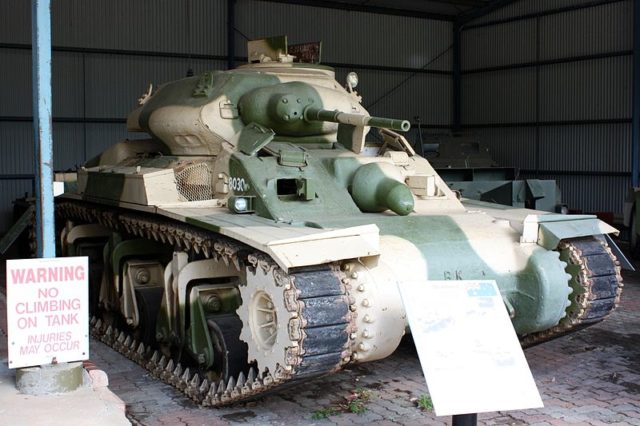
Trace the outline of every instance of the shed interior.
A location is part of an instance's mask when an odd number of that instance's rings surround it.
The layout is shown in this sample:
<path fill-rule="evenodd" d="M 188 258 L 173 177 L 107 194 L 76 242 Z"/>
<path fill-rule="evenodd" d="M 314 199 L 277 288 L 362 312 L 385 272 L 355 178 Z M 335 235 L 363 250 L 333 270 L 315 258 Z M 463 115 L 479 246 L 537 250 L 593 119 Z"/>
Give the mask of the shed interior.
<path fill-rule="evenodd" d="M 633 94 L 634 70 L 634 19 L 639 1 L 625 0 L 277 0 L 226 0 L 138 1 L 60 0 L 52 2 L 53 82 L 53 135 L 55 171 L 74 168 L 119 140 L 141 136 L 126 133 L 126 116 L 148 85 L 181 78 L 191 71 L 224 70 L 246 60 L 246 40 L 284 34 L 293 42 L 323 41 L 323 63 L 335 67 L 339 82 L 354 70 L 360 77 L 359 91 L 370 114 L 410 119 L 413 125 L 406 139 L 415 142 L 422 135 L 460 130 L 472 133 L 490 148 L 498 164 L 519 167 L 523 178 L 557 179 L 566 205 L 584 212 L 611 212 L 621 217 L 626 192 L 637 180 L 638 170 L 631 151 L 638 136 L 632 132 L 635 115 Z M 0 5 L 0 232 L 4 233 L 12 224 L 12 200 L 33 192 L 34 178 L 30 3 L 23 0 L 4 0 Z"/>

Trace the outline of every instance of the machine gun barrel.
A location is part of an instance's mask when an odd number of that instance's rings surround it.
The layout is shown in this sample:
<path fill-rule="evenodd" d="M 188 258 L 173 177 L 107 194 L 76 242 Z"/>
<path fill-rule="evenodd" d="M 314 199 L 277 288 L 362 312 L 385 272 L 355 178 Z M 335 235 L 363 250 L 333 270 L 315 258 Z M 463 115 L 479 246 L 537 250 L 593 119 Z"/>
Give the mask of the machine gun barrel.
<path fill-rule="evenodd" d="M 366 126 L 389 129 L 407 132 L 411 126 L 409 121 L 405 120 L 394 119 L 370 116 L 361 114 L 348 113 L 308 107 L 304 111 L 304 117 L 305 121 L 321 121 L 348 124 L 356 126 Z"/>

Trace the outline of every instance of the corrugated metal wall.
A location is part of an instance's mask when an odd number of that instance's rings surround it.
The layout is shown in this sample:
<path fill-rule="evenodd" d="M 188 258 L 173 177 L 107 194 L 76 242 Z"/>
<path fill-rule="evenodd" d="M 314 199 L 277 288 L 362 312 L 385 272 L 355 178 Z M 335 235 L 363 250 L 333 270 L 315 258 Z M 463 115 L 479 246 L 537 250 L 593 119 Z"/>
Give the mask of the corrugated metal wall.
<path fill-rule="evenodd" d="M 285 28 L 290 43 L 298 43 L 322 40 L 323 47 L 323 61 L 327 62 L 414 68 L 420 68 L 452 44 L 452 26 L 450 22 L 426 20 L 415 18 L 356 12 L 253 0 L 237 0 L 238 14 L 235 24 L 239 32 L 250 38 L 260 38 L 268 35 L 283 34 Z M 429 69 L 451 70 L 450 56 L 442 58 L 431 65 Z M 237 49 L 240 54 L 246 55 L 246 45 L 243 38 L 238 37 Z"/>
<path fill-rule="evenodd" d="M 362 97 L 365 107 L 378 100 L 368 111 L 373 115 L 400 117 L 412 120 L 418 115 L 423 123 L 449 127 L 451 120 L 451 75 L 423 73 L 414 74 L 412 70 L 421 68 L 430 63 L 427 70 L 451 71 L 452 26 L 450 22 L 434 21 L 415 18 L 364 13 L 252 0 L 239 0 L 236 24 L 239 33 L 249 38 L 257 38 L 286 33 L 289 43 L 322 41 L 322 62 L 336 64 L 337 79 L 342 82 L 349 71 L 357 71 L 360 83 L 357 90 Z M 347 64 L 380 67 L 403 68 L 408 71 L 352 69 Z M 245 38 L 237 37 L 236 49 L 240 56 L 246 56 Z M 385 96 L 387 92 L 403 82 L 400 88 Z"/>
<path fill-rule="evenodd" d="M 633 4 L 632 0 L 621 0 L 608 2 L 545 0 L 521 0 L 467 25 L 462 31 L 462 120 L 464 128 L 479 135 L 479 139 L 487 144 L 500 164 L 521 167 L 524 177 L 538 177 L 558 180 L 565 200 L 571 207 L 587 212 L 610 211 L 621 214 L 627 189 L 631 183 L 631 152 Z"/>
<path fill-rule="evenodd" d="M 474 24 L 491 22 L 497 20 L 505 20 L 516 17 L 550 11 L 565 8 L 569 8 L 582 5 L 586 3 L 594 3 L 594 0 L 520 0 L 505 7 L 501 8 L 490 14 L 484 16 L 474 21 Z"/>
<path fill-rule="evenodd" d="M 183 1 L 185 2 L 146 0 L 142 1 L 114 0 L 107 2 L 96 0 L 62 0 L 52 2 L 52 44 L 59 49 L 53 51 L 53 114 L 54 166 L 57 171 L 74 168 L 119 140 L 141 136 L 127 133 L 124 119 L 151 82 L 158 83 L 183 77 L 190 66 L 197 73 L 209 69 L 222 69 L 226 67 L 226 1 Z M 34 167 L 31 79 L 31 2 L 20 0 L 3 0 L 0 4 L 0 129 L 0 234 L 11 225 L 11 200 L 31 192 Z M 223 58 L 222 60 L 185 58 L 188 54 Z"/>
<path fill-rule="evenodd" d="M 419 116 L 422 123 L 437 126 L 449 126 L 451 119 L 451 61 L 452 23 L 405 17 L 381 15 L 251 0 L 239 0 L 236 26 L 239 32 L 249 38 L 258 38 L 271 35 L 287 33 L 290 44 L 322 40 L 323 62 L 334 64 L 338 81 L 344 81 L 347 73 L 354 70 L 358 73 L 360 82 L 357 90 L 363 97 L 363 103 L 373 115 L 407 118 L 414 121 L 414 117 Z M 236 49 L 240 56 L 246 55 L 245 38 L 237 37 Z M 426 65 L 428 70 L 445 71 L 448 74 L 414 73 Z M 367 65 L 373 68 L 381 67 L 400 68 L 405 70 L 384 70 L 366 69 Z M 364 69 L 349 67 L 349 64 L 364 66 Z"/>
<path fill-rule="evenodd" d="M 196 73 L 209 69 L 224 69 L 227 65 L 227 13 L 225 0 L 109 0 L 56 0 L 52 4 L 53 53 L 54 162 L 56 170 L 72 168 L 100 152 L 112 143 L 127 137 L 141 137 L 126 133 L 124 119 L 151 82 L 157 83 L 183 77 L 191 66 Z M 340 82 L 352 68 L 358 72 L 361 82 L 357 90 L 364 98 L 365 106 L 377 101 L 370 109 L 372 114 L 412 119 L 418 115 L 423 124 L 447 127 L 451 120 L 451 62 L 452 24 L 447 22 L 320 8 L 297 6 L 251 0 L 238 0 L 236 4 L 236 56 L 246 56 L 244 35 L 250 38 L 287 34 L 291 43 L 323 40 L 323 61 L 337 64 L 337 75 Z M 30 2 L 22 0 L 3 0 L 0 4 L 0 160 L 0 234 L 11 224 L 11 200 L 31 190 L 32 183 L 28 176 L 33 174 L 33 149 L 31 115 L 31 33 Z M 441 73 L 413 72 L 428 63 L 430 69 Z M 197 60 L 184 56 L 199 55 Z M 392 69 L 379 69 L 380 64 Z"/>

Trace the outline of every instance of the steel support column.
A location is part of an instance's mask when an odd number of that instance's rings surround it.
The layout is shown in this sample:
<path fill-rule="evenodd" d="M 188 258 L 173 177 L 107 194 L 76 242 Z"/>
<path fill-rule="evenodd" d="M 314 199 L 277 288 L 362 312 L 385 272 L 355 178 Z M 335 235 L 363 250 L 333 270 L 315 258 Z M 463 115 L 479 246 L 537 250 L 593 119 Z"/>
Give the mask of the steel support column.
<path fill-rule="evenodd" d="M 461 94 L 462 75 L 461 64 L 461 26 L 456 22 L 453 26 L 453 61 L 452 66 L 453 76 L 453 80 L 452 84 L 453 88 L 453 130 L 456 131 L 460 129 L 461 125 L 461 105 L 462 101 Z"/>
<path fill-rule="evenodd" d="M 632 116 L 632 183 L 634 187 L 640 186 L 640 0 L 634 0 L 634 8 L 633 53 L 633 84 L 632 101 L 633 105 Z"/>
<path fill-rule="evenodd" d="M 236 67 L 235 62 L 235 24 L 236 0 L 227 0 L 227 51 L 228 69 L 233 69 Z"/>
<path fill-rule="evenodd" d="M 51 0 L 32 0 L 32 56 L 34 135 L 36 150 L 36 223 L 37 257 L 55 257 L 55 233 L 53 187 L 52 118 L 51 68 Z"/>

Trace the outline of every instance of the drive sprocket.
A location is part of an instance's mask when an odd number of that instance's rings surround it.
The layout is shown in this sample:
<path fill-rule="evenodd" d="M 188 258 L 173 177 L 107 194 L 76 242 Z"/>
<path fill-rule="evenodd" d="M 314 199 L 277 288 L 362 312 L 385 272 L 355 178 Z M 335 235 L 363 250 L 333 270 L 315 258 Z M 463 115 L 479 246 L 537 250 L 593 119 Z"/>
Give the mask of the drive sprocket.
<path fill-rule="evenodd" d="M 288 325 L 290 320 L 297 318 L 297 312 L 290 312 L 285 305 L 285 288 L 276 279 L 276 273 L 283 273 L 270 262 L 256 261 L 256 266 L 251 271 L 247 272 L 246 285 L 240 287 L 242 304 L 238 310 L 238 314 L 244 324 L 239 338 L 248 344 L 248 362 L 256 361 L 260 370 L 268 369 L 271 374 L 275 374 L 279 366 L 286 371 L 290 371 L 292 366 L 287 363 L 287 351 L 294 351 L 299 345 L 299 336 L 289 336 Z"/>
<path fill-rule="evenodd" d="M 116 327 L 109 318 L 93 318 L 91 323 L 93 336 L 144 367 L 154 376 L 175 387 L 203 406 L 218 407 L 253 398 L 286 385 L 338 370 L 351 361 L 355 330 L 356 300 L 349 295 L 349 281 L 335 264 L 317 265 L 286 272 L 278 266 L 272 258 L 218 234 L 189 225 L 116 208 L 111 209 L 76 201 L 65 200 L 57 202 L 57 213 L 61 219 L 100 224 L 112 230 L 171 245 L 188 253 L 192 257 L 214 258 L 238 269 L 246 268 L 247 283 L 239 282 L 243 302 L 255 295 L 255 308 L 260 312 L 254 322 L 259 325 L 269 324 L 265 312 L 258 310 L 264 307 L 278 315 L 274 338 L 268 333 L 260 335 L 264 346 L 274 340 L 272 357 L 261 356 L 254 345 L 246 314 L 249 304 L 238 309 L 229 324 L 217 315 L 215 325 L 226 330 L 215 334 L 232 344 L 235 354 L 227 354 L 237 363 L 215 382 L 204 372 L 193 372 L 189 365 L 181 363 L 179 353 L 172 357 L 162 352 L 158 344 L 149 346 Z M 242 349 L 237 343 L 240 325 L 243 329 L 251 352 L 264 365 L 242 364 L 248 361 L 236 353 Z M 275 308 L 269 308 L 269 300 Z"/>

